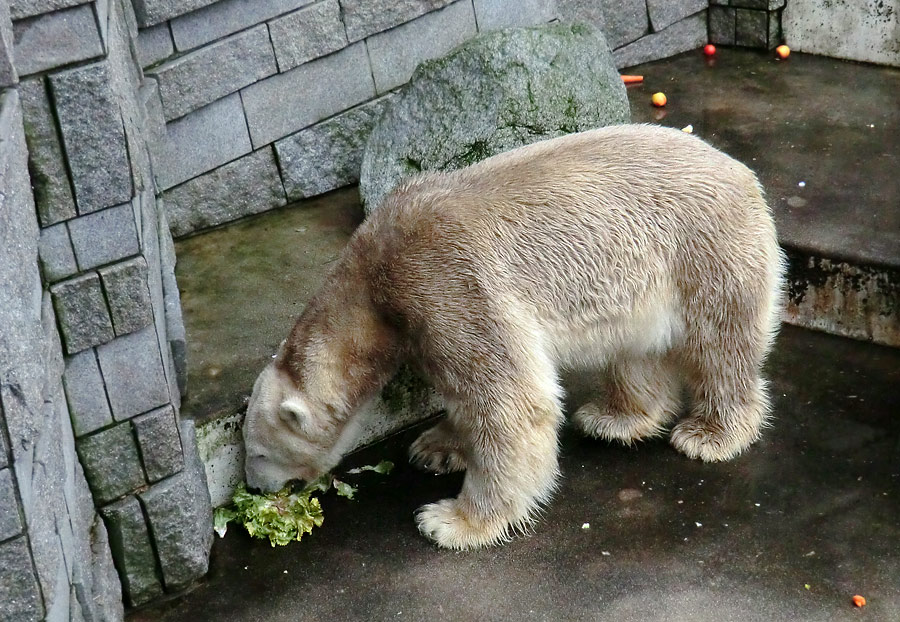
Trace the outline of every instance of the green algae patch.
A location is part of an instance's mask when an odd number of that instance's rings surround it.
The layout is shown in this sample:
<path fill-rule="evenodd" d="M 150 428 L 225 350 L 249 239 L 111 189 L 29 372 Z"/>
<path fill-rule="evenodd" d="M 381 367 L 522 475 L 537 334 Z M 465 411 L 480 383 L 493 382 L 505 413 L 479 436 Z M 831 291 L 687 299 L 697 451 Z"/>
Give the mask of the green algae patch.
<path fill-rule="evenodd" d="M 324 521 L 323 511 L 317 494 L 324 494 L 333 489 L 338 495 L 352 500 L 357 491 L 356 487 L 329 474 L 325 474 L 296 492 L 289 486 L 277 492 L 258 495 L 248 491 L 244 483 L 239 484 L 233 496 L 233 506 L 216 508 L 214 515 L 214 530 L 223 538 L 231 522 L 241 523 L 250 535 L 257 538 L 268 538 L 271 546 L 283 546 L 293 541 L 301 541 L 303 536 L 312 532 L 314 527 L 321 527 Z M 390 472 L 394 465 L 389 461 L 383 461 L 376 465 L 368 465 L 347 471 L 350 475 L 371 471 L 384 475 Z"/>

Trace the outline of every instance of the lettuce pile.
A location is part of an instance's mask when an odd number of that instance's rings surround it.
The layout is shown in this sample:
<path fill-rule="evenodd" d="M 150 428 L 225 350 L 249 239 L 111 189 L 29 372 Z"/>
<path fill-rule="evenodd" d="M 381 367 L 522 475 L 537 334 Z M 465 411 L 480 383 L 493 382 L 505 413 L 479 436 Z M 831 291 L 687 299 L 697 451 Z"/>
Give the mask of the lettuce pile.
<path fill-rule="evenodd" d="M 332 488 L 341 496 L 352 499 L 358 489 L 326 473 L 297 492 L 288 487 L 277 492 L 260 495 L 250 493 L 243 482 L 237 488 L 233 496 L 233 507 L 216 508 L 214 515 L 214 528 L 219 537 L 224 537 L 228 523 L 234 521 L 242 523 L 251 537 L 268 538 L 272 546 L 283 546 L 292 541 L 300 541 L 304 535 L 312 532 L 313 527 L 320 527 L 324 520 L 322 508 L 315 494 L 328 492 Z M 394 466 L 390 461 L 383 461 L 376 465 L 368 465 L 350 470 L 347 474 L 356 474 L 366 471 L 373 471 L 380 474 L 388 474 Z"/>

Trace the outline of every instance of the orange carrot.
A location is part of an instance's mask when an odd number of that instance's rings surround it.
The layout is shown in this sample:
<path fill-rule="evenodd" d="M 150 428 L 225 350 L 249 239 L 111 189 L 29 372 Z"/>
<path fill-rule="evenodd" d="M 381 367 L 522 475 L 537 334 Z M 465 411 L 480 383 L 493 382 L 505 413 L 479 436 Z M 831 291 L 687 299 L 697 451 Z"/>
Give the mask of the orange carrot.
<path fill-rule="evenodd" d="M 643 82 L 643 75 L 621 75 L 622 80 L 626 84 L 634 84 Z"/>
<path fill-rule="evenodd" d="M 866 604 L 866 600 L 863 596 L 859 595 L 854 595 L 852 599 L 853 604 L 857 607 L 864 607 Z"/>

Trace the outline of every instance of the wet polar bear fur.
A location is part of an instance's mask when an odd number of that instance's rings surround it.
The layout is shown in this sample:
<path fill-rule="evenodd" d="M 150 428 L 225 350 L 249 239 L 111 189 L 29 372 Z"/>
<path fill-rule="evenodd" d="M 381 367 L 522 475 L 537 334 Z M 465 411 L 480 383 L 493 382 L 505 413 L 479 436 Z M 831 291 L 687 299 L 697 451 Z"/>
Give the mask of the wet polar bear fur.
<path fill-rule="evenodd" d="M 336 266 L 254 386 L 244 429 L 248 484 L 272 491 L 293 478 L 310 479 L 334 467 L 354 437 L 354 414 L 380 391 L 404 360 L 415 362 L 447 403 L 447 418 L 421 435 L 411 448 L 412 461 L 434 471 L 466 470 L 460 495 L 421 507 L 416 517 L 421 532 L 445 548 L 468 549 L 505 541 L 514 531 L 527 529 L 552 494 L 558 478 L 558 432 L 563 421 L 559 370 L 589 366 L 596 369 L 599 400 L 580 407 L 573 423 L 588 436 L 631 443 L 666 431 L 681 411 L 680 392 L 685 383 L 692 401 L 684 417 L 671 428 L 671 445 L 689 457 L 713 462 L 734 458 L 760 437 L 769 403 L 759 369 L 777 330 L 783 262 L 771 216 L 753 172 L 738 162 L 684 132 L 645 125 L 621 125 L 557 138 L 498 155 L 459 171 L 424 174 L 396 188 L 356 231 Z"/>

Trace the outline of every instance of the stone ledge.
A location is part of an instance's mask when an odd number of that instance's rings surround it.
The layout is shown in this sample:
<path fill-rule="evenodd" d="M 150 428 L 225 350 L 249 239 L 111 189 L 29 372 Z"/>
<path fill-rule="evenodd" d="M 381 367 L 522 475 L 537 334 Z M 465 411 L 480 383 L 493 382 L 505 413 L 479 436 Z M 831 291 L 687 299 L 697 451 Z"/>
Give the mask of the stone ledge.
<path fill-rule="evenodd" d="M 900 348 L 900 270 L 876 266 L 867 266 L 839 260 L 813 256 L 803 251 L 788 249 L 788 271 L 787 275 L 788 295 L 784 318 L 787 323 L 848 337 Z"/>

